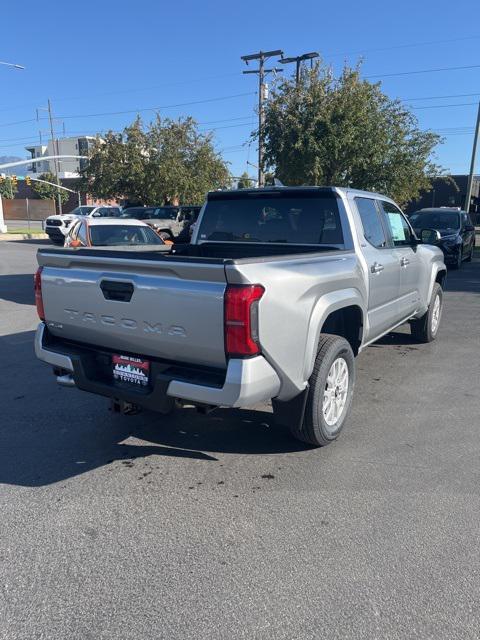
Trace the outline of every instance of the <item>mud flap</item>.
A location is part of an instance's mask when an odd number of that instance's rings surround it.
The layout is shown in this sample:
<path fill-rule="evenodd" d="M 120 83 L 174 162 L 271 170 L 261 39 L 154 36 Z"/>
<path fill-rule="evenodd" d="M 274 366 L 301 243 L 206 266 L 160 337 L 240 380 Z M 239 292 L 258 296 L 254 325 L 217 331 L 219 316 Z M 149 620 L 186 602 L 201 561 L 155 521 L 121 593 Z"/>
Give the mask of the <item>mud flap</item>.
<path fill-rule="evenodd" d="M 299 429 L 303 423 L 306 405 L 309 392 L 309 386 L 307 383 L 305 390 L 290 400 L 288 401 L 283 401 L 272 399 L 272 405 L 275 421 L 280 424 L 290 428 L 293 427 Z"/>

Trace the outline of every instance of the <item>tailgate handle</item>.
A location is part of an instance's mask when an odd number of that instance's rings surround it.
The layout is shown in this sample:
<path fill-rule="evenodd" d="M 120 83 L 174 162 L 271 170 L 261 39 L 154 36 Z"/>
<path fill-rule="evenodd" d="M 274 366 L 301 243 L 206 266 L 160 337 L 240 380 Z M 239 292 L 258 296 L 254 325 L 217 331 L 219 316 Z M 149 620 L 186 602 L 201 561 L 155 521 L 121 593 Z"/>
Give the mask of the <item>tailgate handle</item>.
<path fill-rule="evenodd" d="M 130 302 L 133 294 L 134 288 L 132 283 L 106 280 L 102 280 L 100 284 L 101 289 L 105 298 L 104 299 L 117 301 Z"/>

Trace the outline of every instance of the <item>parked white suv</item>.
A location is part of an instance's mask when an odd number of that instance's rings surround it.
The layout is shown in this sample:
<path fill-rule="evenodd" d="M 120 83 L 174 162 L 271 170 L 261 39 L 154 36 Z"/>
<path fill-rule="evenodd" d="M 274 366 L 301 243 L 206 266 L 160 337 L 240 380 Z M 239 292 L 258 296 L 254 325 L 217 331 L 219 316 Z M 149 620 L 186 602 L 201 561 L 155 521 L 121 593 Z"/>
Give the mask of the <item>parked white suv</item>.
<path fill-rule="evenodd" d="M 80 217 L 119 217 L 121 214 L 121 207 L 104 205 L 99 206 L 95 205 L 84 205 L 76 208 L 67 214 L 59 215 L 54 215 L 47 218 L 45 222 L 45 231 L 52 243 L 58 245 L 64 246 L 65 238 L 68 234 L 74 222 Z"/>

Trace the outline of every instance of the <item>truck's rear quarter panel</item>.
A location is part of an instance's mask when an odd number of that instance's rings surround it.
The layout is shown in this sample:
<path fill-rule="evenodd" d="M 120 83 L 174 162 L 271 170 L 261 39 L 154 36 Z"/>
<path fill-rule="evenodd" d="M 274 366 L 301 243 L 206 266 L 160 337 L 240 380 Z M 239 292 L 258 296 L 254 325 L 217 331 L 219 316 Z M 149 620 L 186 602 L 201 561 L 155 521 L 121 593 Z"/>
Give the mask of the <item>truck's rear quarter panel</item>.
<path fill-rule="evenodd" d="M 365 306 L 366 293 L 361 270 L 355 253 L 342 251 L 261 262 L 227 265 L 226 270 L 228 282 L 236 283 L 247 282 L 264 284 L 266 291 L 259 304 L 259 335 L 264 355 L 282 379 L 281 399 L 292 397 L 302 389 L 311 372 L 318 334 L 328 310 L 356 303 L 362 310 Z"/>

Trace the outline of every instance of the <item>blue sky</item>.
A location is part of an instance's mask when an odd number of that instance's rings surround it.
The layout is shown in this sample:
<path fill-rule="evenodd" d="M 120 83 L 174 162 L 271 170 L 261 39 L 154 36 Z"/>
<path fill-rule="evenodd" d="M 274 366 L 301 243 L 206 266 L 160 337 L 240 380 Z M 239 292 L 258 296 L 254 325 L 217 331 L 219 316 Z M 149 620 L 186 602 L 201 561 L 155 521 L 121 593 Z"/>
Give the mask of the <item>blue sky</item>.
<path fill-rule="evenodd" d="M 206 2 L 137 0 L 133 3 L 84 0 L 80 3 L 52 1 L 48 2 L 3 3 L 0 60 L 24 64 L 26 71 L 16 71 L 0 65 L 0 154 L 25 156 L 24 145 L 37 142 L 39 125 L 47 137 L 47 121 L 35 122 L 35 108 L 44 106 L 50 96 L 60 132 L 64 123 L 67 135 L 92 134 L 109 129 L 119 130 L 134 118 L 137 109 L 158 109 L 163 116 L 191 115 L 206 129 L 215 129 L 215 145 L 230 163 L 233 175 L 244 172 L 248 158 L 255 163 L 256 150 L 247 143 L 255 122 L 256 76 L 244 76 L 241 55 L 263 50 L 282 48 L 287 57 L 316 49 L 338 72 L 345 60 L 353 64 L 363 55 L 363 75 L 372 76 L 450 67 L 479 66 L 470 69 L 380 77 L 385 92 L 414 106 L 421 126 L 445 133 L 445 143 L 438 148 L 438 162 L 455 174 L 468 171 L 477 103 L 480 98 L 480 24 L 477 1 L 461 0 L 455 3 L 404 0 L 397 3 L 348 0 L 336 3 L 305 0 L 226 3 L 215 0 Z M 141 111 L 142 118 L 149 120 L 155 111 Z M 130 113 L 86 116 L 123 111 Z"/>

